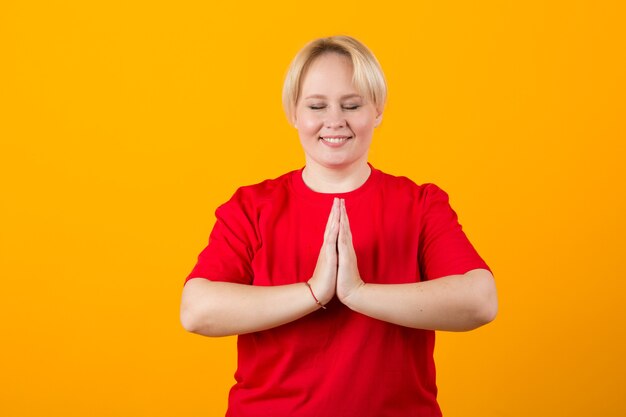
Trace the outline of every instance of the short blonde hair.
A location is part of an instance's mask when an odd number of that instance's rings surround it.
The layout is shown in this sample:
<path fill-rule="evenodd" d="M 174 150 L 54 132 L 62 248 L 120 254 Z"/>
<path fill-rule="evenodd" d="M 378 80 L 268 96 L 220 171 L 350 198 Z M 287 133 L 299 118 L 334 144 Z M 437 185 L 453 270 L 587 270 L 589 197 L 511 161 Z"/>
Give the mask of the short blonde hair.
<path fill-rule="evenodd" d="M 364 44 L 349 36 L 333 36 L 313 40 L 303 47 L 297 54 L 289 66 L 284 83 L 282 97 L 284 110 L 290 122 L 294 122 L 295 110 L 301 92 L 302 82 L 309 67 L 316 58 L 327 53 L 336 53 L 346 56 L 351 60 L 353 68 L 353 82 L 358 91 L 373 102 L 377 109 L 382 110 L 386 101 L 387 89 L 385 78 L 381 67 L 375 56 Z"/>

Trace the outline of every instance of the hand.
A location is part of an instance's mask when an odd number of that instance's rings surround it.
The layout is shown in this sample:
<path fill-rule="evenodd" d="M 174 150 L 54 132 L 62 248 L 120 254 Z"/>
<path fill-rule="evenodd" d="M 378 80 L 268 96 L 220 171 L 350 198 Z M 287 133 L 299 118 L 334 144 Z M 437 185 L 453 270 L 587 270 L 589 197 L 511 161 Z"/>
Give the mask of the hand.
<path fill-rule="evenodd" d="M 324 305 L 326 304 L 334 297 L 336 289 L 338 258 L 337 247 L 337 242 L 340 225 L 340 203 L 338 198 L 335 198 L 328 219 L 324 234 L 324 239 L 313 275 L 309 282 L 314 293 L 318 300 Z"/>
<path fill-rule="evenodd" d="M 339 231 L 337 244 L 338 250 L 337 295 L 341 302 L 346 304 L 349 297 L 353 297 L 364 284 L 359 274 L 356 254 L 352 242 L 352 236 L 344 200 L 342 198 L 340 208 Z"/>

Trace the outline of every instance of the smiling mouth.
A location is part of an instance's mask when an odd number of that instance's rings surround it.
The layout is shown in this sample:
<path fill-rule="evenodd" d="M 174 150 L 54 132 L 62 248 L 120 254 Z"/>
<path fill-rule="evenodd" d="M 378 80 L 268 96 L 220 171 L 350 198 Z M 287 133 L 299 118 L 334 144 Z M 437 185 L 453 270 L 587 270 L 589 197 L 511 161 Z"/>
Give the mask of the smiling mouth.
<path fill-rule="evenodd" d="M 346 142 L 353 137 L 349 136 L 342 136 L 340 137 L 319 137 L 319 139 L 327 143 L 332 144 L 341 144 Z"/>

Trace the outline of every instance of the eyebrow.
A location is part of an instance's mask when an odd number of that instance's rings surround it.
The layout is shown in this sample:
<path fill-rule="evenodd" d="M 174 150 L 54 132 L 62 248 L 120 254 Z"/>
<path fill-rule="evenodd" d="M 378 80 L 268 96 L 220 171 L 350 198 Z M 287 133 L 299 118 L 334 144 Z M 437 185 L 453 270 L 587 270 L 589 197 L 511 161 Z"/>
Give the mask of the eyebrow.
<path fill-rule="evenodd" d="M 319 94 L 315 94 L 311 95 L 304 97 L 306 99 L 323 99 L 327 98 L 327 96 Z M 339 97 L 342 99 L 358 98 L 362 98 L 362 96 L 358 94 L 349 94 Z"/>

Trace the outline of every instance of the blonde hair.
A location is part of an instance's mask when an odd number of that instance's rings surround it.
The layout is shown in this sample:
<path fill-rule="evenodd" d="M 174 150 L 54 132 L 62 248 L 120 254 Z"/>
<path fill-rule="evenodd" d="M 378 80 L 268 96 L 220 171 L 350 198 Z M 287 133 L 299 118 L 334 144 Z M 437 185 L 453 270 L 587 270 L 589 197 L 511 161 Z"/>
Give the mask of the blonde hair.
<path fill-rule="evenodd" d="M 363 44 L 354 38 L 347 36 L 333 36 L 313 40 L 303 47 L 297 54 L 289 66 L 283 87 L 282 99 L 284 110 L 290 122 L 293 122 L 295 110 L 301 91 L 302 82 L 307 71 L 312 62 L 321 55 L 328 53 L 336 53 L 347 57 L 351 60 L 353 68 L 353 83 L 358 91 L 373 102 L 377 109 L 381 111 L 385 104 L 387 93 L 387 88 L 384 74 L 380 65 L 373 53 Z"/>

